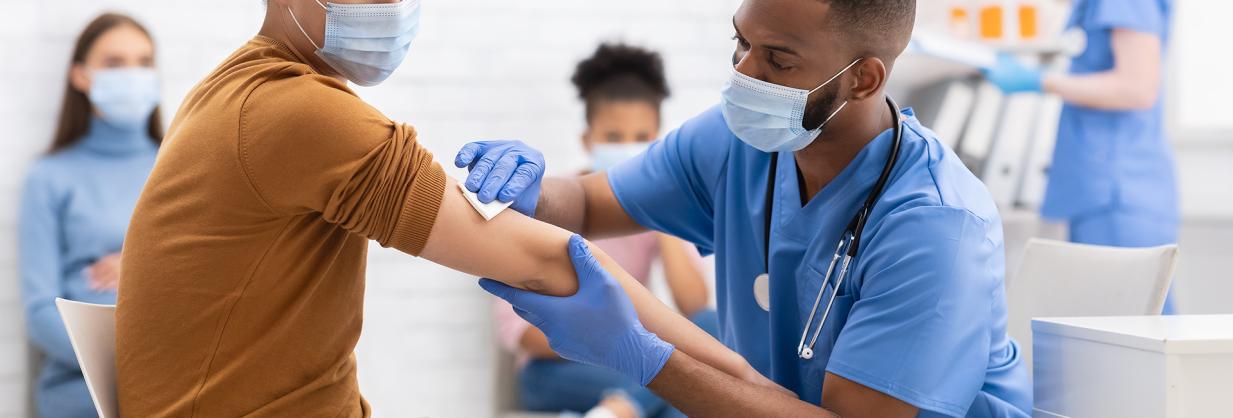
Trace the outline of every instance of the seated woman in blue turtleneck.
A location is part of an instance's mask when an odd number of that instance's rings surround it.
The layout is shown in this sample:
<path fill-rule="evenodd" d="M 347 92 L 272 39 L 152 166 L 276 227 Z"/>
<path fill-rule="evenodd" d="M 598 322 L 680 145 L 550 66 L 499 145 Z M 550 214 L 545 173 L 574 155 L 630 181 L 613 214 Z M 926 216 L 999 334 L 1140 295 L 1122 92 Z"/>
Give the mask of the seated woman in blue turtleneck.
<path fill-rule="evenodd" d="M 57 297 L 93 303 L 115 304 L 121 267 L 119 254 L 134 205 L 152 168 L 163 133 L 157 107 L 159 96 L 158 80 L 154 70 L 154 46 L 148 32 L 134 20 L 124 15 L 104 14 L 90 23 L 79 37 L 74 50 L 61 115 L 49 154 L 35 163 L 27 176 L 21 204 L 19 239 L 22 293 L 29 339 L 46 357 L 35 394 L 39 417 L 91 417 L 96 415 L 72 347 L 53 301 Z"/>

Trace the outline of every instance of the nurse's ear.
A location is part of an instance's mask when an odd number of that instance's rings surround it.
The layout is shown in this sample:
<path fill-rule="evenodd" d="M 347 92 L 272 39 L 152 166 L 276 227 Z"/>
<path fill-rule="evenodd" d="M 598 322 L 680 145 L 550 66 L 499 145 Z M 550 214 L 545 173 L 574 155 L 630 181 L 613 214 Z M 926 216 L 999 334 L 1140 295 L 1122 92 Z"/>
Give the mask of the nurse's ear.
<path fill-rule="evenodd" d="M 874 57 L 865 57 L 850 70 L 856 82 L 849 91 L 849 100 L 858 101 L 875 96 L 880 91 L 884 88 L 888 77 L 888 69 L 885 64 L 880 58 Z"/>
<path fill-rule="evenodd" d="M 90 90 L 91 84 L 89 72 L 83 63 L 75 63 L 71 65 L 69 72 L 69 82 L 73 88 L 79 92 L 88 96 Z"/>

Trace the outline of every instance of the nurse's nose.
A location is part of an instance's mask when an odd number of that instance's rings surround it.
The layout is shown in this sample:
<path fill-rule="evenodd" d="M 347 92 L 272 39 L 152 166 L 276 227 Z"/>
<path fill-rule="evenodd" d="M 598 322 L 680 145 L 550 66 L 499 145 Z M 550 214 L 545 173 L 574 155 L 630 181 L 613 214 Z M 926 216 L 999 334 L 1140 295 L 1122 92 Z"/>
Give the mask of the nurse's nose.
<path fill-rule="evenodd" d="M 733 55 L 733 63 L 734 69 L 742 74 L 759 80 L 766 81 L 757 64 L 752 51 L 746 51 L 742 52 L 738 50 Z"/>

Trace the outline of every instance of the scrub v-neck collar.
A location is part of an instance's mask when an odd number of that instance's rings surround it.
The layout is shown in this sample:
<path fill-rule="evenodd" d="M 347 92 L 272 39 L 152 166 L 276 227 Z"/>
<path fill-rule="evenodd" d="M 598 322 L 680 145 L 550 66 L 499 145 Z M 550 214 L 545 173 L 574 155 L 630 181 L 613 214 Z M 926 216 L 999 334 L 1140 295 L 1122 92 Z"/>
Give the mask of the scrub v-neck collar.
<path fill-rule="evenodd" d="M 802 207 L 798 168 L 793 153 L 779 153 L 780 164 L 776 174 L 776 192 L 773 225 L 777 235 L 798 239 L 812 239 L 818 231 L 820 219 L 841 219 L 837 222 L 846 223 L 864 201 L 884 166 L 893 140 L 894 128 L 884 131 L 867 144 L 839 174 Z"/>

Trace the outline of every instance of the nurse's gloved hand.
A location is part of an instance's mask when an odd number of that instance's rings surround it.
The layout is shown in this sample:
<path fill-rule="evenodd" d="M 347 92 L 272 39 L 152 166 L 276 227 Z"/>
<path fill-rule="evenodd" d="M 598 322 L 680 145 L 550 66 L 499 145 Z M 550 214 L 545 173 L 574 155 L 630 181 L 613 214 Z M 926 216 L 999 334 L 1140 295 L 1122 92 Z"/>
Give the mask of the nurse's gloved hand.
<path fill-rule="evenodd" d="M 469 167 L 469 174 L 464 184 L 467 190 L 476 193 L 481 203 L 490 203 L 494 200 L 514 203 L 510 206 L 515 210 L 528 216 L 534 217 L 546 165 L 542 153 L 517 140 L 471 142 L 466 145 L 456 154 L 455 165 L 460 168 Z"/>
<path fill-rule="evenodd" d="M 1028 67 L 1011 55 L 1004 53 L 999 55 L 997 64 L 991 68 L 982 69 L 982 72 L 987 79 L 1007 94 L 1029 92 L 1042 92 L 1042 87 L 1043 74 L 1041 70 Z"/>
<path fill-rule="evenodd" d="M 577 234 L 569 240 L 569 253 L 579 280 L 579 290 L 575 295 L 567 297 L 554 297 L 520 290 L 489 279 L 480 279 L 480 286 L 488 292 L 509 302 L 520 316 L 545 333 L 553 350 L 566 359 L 616 370 L 645 386 L 658 374 L 674 350 L 674 346 L 664 341 L 644 328 L 625 292 L 615 279 L 604 270 L 588 249 L 586 242 Z"/>

